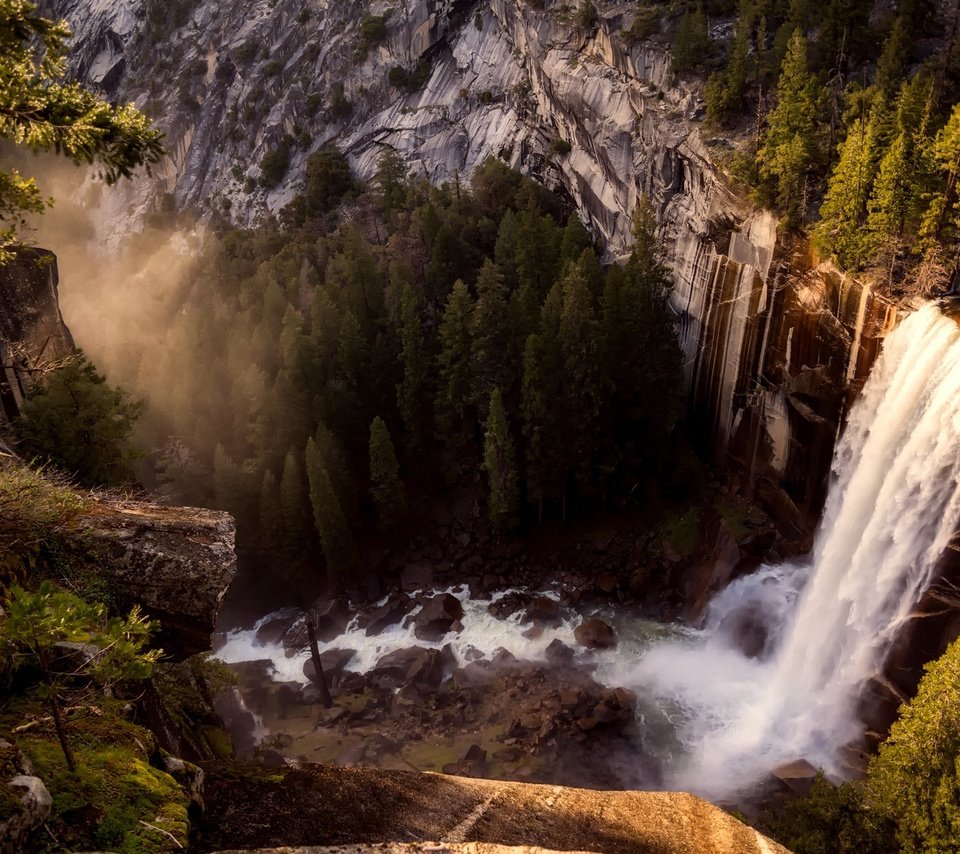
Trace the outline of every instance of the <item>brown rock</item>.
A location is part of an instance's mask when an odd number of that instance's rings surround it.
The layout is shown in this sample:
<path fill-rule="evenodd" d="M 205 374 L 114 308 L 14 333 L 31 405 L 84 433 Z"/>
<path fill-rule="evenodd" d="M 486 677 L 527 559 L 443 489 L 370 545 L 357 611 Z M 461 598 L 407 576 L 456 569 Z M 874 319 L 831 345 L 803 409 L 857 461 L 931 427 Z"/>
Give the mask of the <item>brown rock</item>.
<path fill-rule="evenodd" d="M 616 636 L 612 627 L 598 618 L 592 618 L 583 622 L 576 628 L 574 633 L 577 642 L 582 646 L 593 649 L 606 649 L 615 647 L 617 643 Z"/>
<path fill-rule="evenodd" d="M 455 623 L 464 617 L 463 609 L 459 600 L 451 594 L 446 593 L 437 595 L 428 600 L 414 619 L 415 623 L 414 634 L 421 640 L 438 640 L 451 631 Z"/>

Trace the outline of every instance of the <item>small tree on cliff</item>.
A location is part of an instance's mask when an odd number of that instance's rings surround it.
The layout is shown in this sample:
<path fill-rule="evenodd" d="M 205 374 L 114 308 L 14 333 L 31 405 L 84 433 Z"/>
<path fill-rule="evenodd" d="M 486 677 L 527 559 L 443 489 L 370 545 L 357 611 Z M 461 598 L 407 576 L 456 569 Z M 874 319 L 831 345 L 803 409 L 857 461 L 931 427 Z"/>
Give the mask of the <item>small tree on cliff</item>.
<path fill-rule="evenodd" d="M 32 150 L 54 151 L 81 163 L 96 164 L 108 185 L 123 177 L 130 177 L 136 168 L 157 163 L 162 157 L 161 135 L 133 105 L 114 106 L 77 84 L 66 81 L 66 43 L 71 35 L 68 25 L 39 16 L 35 4 L 21 0 L 0 0 L 0 137 Z M 0 264 L 8 260 L 26 214 L 42 212 L 51 203 L 42 196 L 35 180 L 13 170 L 0 172 Z"/>
<path fill-rule="evenodd" d="M 39 670 L 43 697 L 49 705 L 55 730 L 69 771 L 75 771 L 76 764 L 67 736 L 67 724 L 60 699 L 67 679 L 89 679 L 106 688 L 124 679 L 144 679 L 150 676 L 153 664 L 161 654 L 161 650 L 143 651 L 152 627 L 135 606 L 127 619 L 115 618 L 107 619 L 105 605 L 89 603 L 45 581 L 35 593 L 15 586 L 6 605 L 7 617 L 0 625 L 0 643 L 7 647 L 14 662 L 34 664 Z M 63 643 L 81 643 L 87 645 L 78 655 L 67 658 L 56 647 Z"/>

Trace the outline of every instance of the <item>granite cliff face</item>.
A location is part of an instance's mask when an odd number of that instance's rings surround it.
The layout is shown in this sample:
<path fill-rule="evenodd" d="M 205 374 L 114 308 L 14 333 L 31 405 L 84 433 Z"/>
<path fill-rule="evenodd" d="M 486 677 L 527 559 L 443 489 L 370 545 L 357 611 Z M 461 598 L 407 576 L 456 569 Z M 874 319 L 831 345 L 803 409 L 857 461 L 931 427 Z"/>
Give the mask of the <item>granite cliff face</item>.
<path fill-rule="evenodd" d="M 595 23 L 583 28 L 564 4 L 548 1 L 541 10 L 522 0 L 493 0 L 489 3 L 413 0 L 400 3 L 284 0 L 254 2 L 183 0 L 158 24 L 147 0 L 48 0 L 48 12 L 66 17 L 75 28 L 74 72 L 112 97 L 136 100 L 165 129 L 170 157 L 161 173 L 108 196 L 102 222 L 133 221 L 155 210 L 191 207 L 247 225 L 281 209 L 301 187 L 308 154 L 331 141 L 345 152 L 359 175 L 371 177 L 383 147 L 396 149 L 414 171 L 436 182 L 467 175 L 488 156 L 495 156 L 569 194 L 614 257 L 628 249 L 630 214 L 641 191 L 654 200 L 676 285 L 673 303 L 679 317 L 693 415 L 710 450 L 745 470 L 743 487 L 779 518 L 787 536 L 803 541 L 822 509 L 832 447 L 850 395 L 863 380 L 896 312 L 865 288 L 824 265 L 812 270 L 802 248 L 784 242 L 772 213 L 752 211 L 735 193 L 714 161 L 729 145 L 702 139 L 698 120 L 704 110 L 696 88 L 672 78 L 669 53 L 659 44 L 626 39 L 636 4 L 603 2 Z M 285 178 L 272 190 L 260 185 L 262 157 L 283 146 L 290 156 Z M 391 69 L 395 79 L 419 75 L 411 86 L 389 84 Z"/>
<path fill-rule="evenodd" d="M 56 362 L 73 351 L 74 341 L 62 318 L 58 300 L 58 270 L 55 256 L 48 251 L 32 249 L 19 251 L 12 261 L 0 267 L 0 426 L 14 418 L 19 412 L 27 385 L 35 371 Z"/>

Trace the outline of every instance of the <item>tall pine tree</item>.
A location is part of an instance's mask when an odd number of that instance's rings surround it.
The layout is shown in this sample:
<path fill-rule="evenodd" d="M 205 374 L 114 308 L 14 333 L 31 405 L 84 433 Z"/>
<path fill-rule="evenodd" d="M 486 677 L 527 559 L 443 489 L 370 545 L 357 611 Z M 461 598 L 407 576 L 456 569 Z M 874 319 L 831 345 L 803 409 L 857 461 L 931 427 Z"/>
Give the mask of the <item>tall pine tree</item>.
<path fill-rule="evenodd" d="M 488 481 L 488 516 L 493 527 L 500 531 L 509 530 L 517 524 L 519 504 L 518 476 L 515 451 L 501 392 L 496 388 L 490 395 L 484 445 L 484 466 Z"/>
<path fill-rule="evenodd" d="M 371 422 L 369 444 L 369 464 L 370 492 L 376 509 L 378 524 L 382 532 L 387 533 L 393 529 L 401 519 L 404 511 L 405 501 L 404 488 L 399 476 L 399 468 L 392 440 L 384 420 L 378 416 Z"/>

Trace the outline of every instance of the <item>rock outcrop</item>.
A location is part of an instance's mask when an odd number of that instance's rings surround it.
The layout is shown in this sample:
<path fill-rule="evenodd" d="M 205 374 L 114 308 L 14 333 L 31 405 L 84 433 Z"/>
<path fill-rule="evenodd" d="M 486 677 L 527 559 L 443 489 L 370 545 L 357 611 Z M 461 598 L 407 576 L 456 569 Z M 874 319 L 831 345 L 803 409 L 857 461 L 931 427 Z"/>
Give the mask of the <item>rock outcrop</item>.
<path fill-rule="evenodd" d="M 166 507 L 144 502 L 107 499 L 96 501 L 63 537 L 63 547 L 70 560 L 71 572 L 104 582 L 115 605 L 123 611 L 136 603 L 161 624 L 155 640 L 175 661 L 208 649 L 220 604 L 237 570 L 234 548 L 235 525 L 231 515 L 222 512 L 196 508 Z"/>
<path fill-rule="evenodd" d="M 660 854 L 785 854 L 787 850 L 708 803 L 690 794 L 628 791 L 599 791 L 384 770 L 307 765 L 268 775 L 254 772 L 247 780 L 233 770 L 208 775 L 206 818 L 197 838 L 196 851 L 241 850 L 264 846 L 376 845 L 410 839 L 437 840 L 440 845 L 482 844 L 626 854 L 651 851 Z M 405 851 L 397 846 L 371 850 Z M 245 815 L 256 816 L 256 821 L 245 821 Z M 476 852 L 498 849 L 466 848 Z M 435 851 L 460 850 L 437 847 Z"/>
<path fill-rule="evenodd" d="M 18 416 L 28 382 L 37 370 L 52 365 L 73 351 L 74 343 L 69 330 L 63 322 L 58 301 L 58 270 L 55 256 L 46 250 L 21 248 L 9 263 L 0 266 L 0 426 Z"/>

